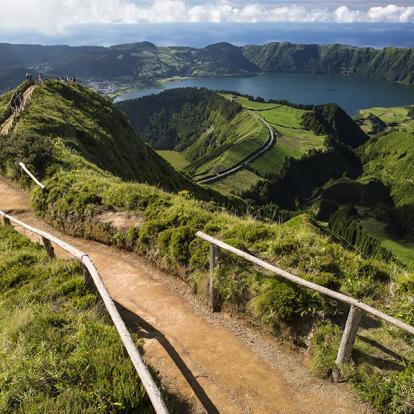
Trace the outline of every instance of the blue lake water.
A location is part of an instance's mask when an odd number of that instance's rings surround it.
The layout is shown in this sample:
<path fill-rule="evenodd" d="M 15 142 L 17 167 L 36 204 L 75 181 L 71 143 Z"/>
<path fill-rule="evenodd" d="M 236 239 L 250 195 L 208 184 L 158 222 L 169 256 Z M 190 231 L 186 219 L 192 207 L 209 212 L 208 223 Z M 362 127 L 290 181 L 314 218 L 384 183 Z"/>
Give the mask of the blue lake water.
<path fill-rule="evenodd" d="M 257 76 L 247 77 L 219 77 L 215 78 L 205 77 L 177 80 L 166 83 L 162 88 L 151 88 L 132 91 L 117 98 L 115 102 L 136 98 L 155 93 L 159 93 L 163 90 L 184 87 L 205 87 L 212 90 L 229 90 L 260 97 L 267 99 L 285 99 L 292 102 L 306 104 L 319 104 L 335 102 L 343 108 L 351 115 L 355 115 L 361 109 L 379 106 L 387 107 L 414 104 L 414 86 L 409 86 L 388 82 L 352 77 L 325 75 L 299 74 L 265 73 Z"/>

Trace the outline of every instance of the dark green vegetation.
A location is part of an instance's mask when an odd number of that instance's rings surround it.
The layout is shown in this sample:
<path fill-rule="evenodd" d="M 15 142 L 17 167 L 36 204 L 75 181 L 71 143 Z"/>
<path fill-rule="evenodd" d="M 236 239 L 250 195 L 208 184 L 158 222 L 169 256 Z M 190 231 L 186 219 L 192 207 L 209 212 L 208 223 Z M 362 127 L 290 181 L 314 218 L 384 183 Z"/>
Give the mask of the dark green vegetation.
<path fill-rule="evenodd" d="M 81 266 L 74 261 L 62 260 L 49 260 L 45 252 L 9 227 L 0 227 L 0 344 L 0 413 L 11 413 L 130 413 L 134 412 L 152 413 L 151 404 L 130 360 L 125 354 L 121 340 L 102 309 L 95 294 L 85 288 Z"/>
<path fill-rule="evenodd" d="M 376 176 L 388 187 L 395 207 L 384 214 L 364 218 L 363 223 L 369 233 L 378 238 L 386 248 L 394 252 L 395 256 L 412 268 L 414 263 L 414 252 L 413 248 L 414 238 L 414 185 L 413 180 L 414 172 L 413 168 L 414 156 L 413 146 L 414 138 L 414 130 L 413 107 L 399 108 L 375 108 L 363 111 L 357 119 L 361 126 L 371 133 L 372 137 L 359 151 L 364 164 L 364 176 L 366 180 Z M 372 128 L 372 122 L 373 118 L 380 127 Z"/>
<path fill-rule="evenodd" d="M 342 243 L 335 243 L 333 236 L 324 226 L 314 222 L 308 214 L 281 214 L 274 205 L 275 221 L 271 224 L 251 217 L 232 214 L 213 202 L 200 200 L 197 193 L 181 188 L 168 188 L 168 180 L 161 188 L 137 176 L 128 183 L 111 173 L 110 166 L 98 167 L 83 148 L 84 135 L 72 134 L 69 142 L 65 130 L 77 129 L 77 99 L 88 101 L 89 111 L 85 111 L 85 122 L 99 129 L 102 104 L 98 95 L 77 86 L 64 86 L 71 91 L 64 95 L 58 82 L 49 82 L 36 89 L 28 107 L 18 120 L 16 128 L 9 137 L 3 137 L 1 155 L 5 151 L 16 160 L 23 155 L 35 173 L 42 176 L 48 191 L 31 190 L 33 207 L 38 214 L 68 233 L 93 239 L 144 255 L 171 274 L 181 277 L 204 299 L 207 295 L 207 274 L 209 266 L 209 246 L 195 237 L 195 232 L 201 230 L 307 279 L 351 295 L 409 323 L 414 324 L 413 298 L 414 294 L 413 275 L 407 272 L 397 262 L 387 262 L 378 257 L 368 257 Z M 337 343 L 337 325 L 343 325 L 347 309 L 316 294 L 281 280 L 227 254 L 222 254 L 215 281 L 221 307 L 239 313 L 265 329 L 284 335 L 303 345 L 310 331 L 314 332 L 315 343 L 312 349 L 313 368 L 321 375 L 329 375 Z M 367 319 L 360 332 L 353 357 L 356 364 L 344 367 L 346 376 L 366 399 L 386 413 L 412 413 L 414 397 L 412 383 L 413 339 L 395 328 Z M 309 111 L 280 104 L 274 113 L 268 106 L 263 112 L 277 124 L 282 117 L 290 129 L 301 128 L 297 123 L 300 118 L 294 110 Z M 100 221 L 101 214 L 108 211 L 129 213 L 137 218 L 137 224 L 126 231 Z M 335 186 L 342 190 L 346 184 L 339 178 L 316 188 L 326 194 L 308 203 L 311 207 L 324 200 L 342 207 L 336 197 L 343 191 L 334 191 Z M 352 165 L 357 158 L 353 149 L 331 137 L 328 150 L 314 152 L 317 159 L 323 152 L 344 151 L 345 164 L 361 172 L 362 164 Z M 0 160 L 0 171 L 27 183 L 18 173 L 15 163 L 8 163 L 3 156 Z M 358 197 L 362 205 L 372 186 L 359 186 Z M 104 160 L 112 148 L 102 144 L 100 156 Z M 48 154 L 46 168 L 38 160 L 40 155 Z M 130 148 L 125 145 L 120 145 L 120 158 Z M 66 129 L 59 129 L 63 116 L 67 123 Z M 123 122 L 121 115 L 116 115 L 114 123 Z M 115 142 L 123 137 L 112 135 L 111 139 Z M 35 146 L 28 137 L 37 137 Z M 110 127 L 118 131 L 119 125 L 115 124 Z M 156 163 L 152 174 L 157 174 Z"/>
<path fill-rule="evenodd" d="M 205 176 L 217 173 L 235 165 L 241 161 L 247 156 L 261 148 L 269 140 L 269 132 L 263 122 L 251 112 L 244 110 L 243 106 L 207 89 L 184 88 L 165 91 L 160 94 L 148 96 L 135 100 L 127 101 L 117 104 L 118 108 L 127 114 L 136 132 L 141 136 L 157 150 L 173 150 L 182 155 L 189 163 L 186 169 L 187 173 L 199 180 Z"/>
<path fill-rule="evenodd" d="M 293 131 L 294 137 L 299 137 L 293 142 L 300 142 L 300 129 L 313 131 L 314 136 L 326 135 L 325 148 L 321 148 L 316 145 L 307 152 L 303 151 L 295 156 L 289 153 L 282 159 L 279 168 L 271 169 L 267 171 L 268 176 L 266 181 L 261 182 L 243 195 L 252 199 L 256 202 L 263 205 L 271 202 L 277 204 L 281 207 L 291 210 L 304 207 L 317 189 L 331 179 L 337 179 L 345 175 L 351 178 L 357 178 L 362 172 L 361 163 L 350 146 L 357 146 L 366 142 L 367 137 L 363 132 L 343 110 L 336 105 L 316 106 L 304 109 L 287 108 L 298 116 L 295 124 L 288 120 L 282 118 L 276 121 L 268 117 L 264 118 L 275 125 L 277 130 L 286 134 L 285 127 L 297 128 Z M 267 111 L 262 109 L 264 117 Z M 279 149 L 276 144 L 275 150 Z M 268 103 L 264 105 L 272 105 Z"/>
<path fill-rule="evenodd" d="M 325 139 L 325 130 L 337 137 L 348 136 L 346 128 L 350 125 L 362 134 L 361 130 L 336 106 L 318 107 L 294 105 L 287 102 L 265 102 L 228 92 L 220 94 L 204 89 L 185 88 L 169 90 L 159 94 L 119 103 L 117 107 L 128 115 L 136 132 L 157 149 L 175 151 L 175 155 L 169 153 L 169 160 L 178 168 L 183 165 L 182 157 L 189 162 L 184 170 L 197 180 L 236 165 L 263 146 L 269 140 L 269 131 L 261 118 L 267 121 L 275 131 L 277 136 L 276 144 L 246 168 L 235 174 L 213 184 L 214 189 L 227 193 L 240 193 L 249 189 L 270 174 L 275 174 L 281 170 L 285 161 L 289 157 L 297 159 L 312 149 L 323 148 Z M 310 130 L 315 129 L 323 122 L 324 131 L 315 133 Z M 313 124 L 313 114 L 318 111 L 322 113 Z M 310 127 L 304 127 L 306 114 Z M 353 134 L 356 140 L 360 138 L 357 134 Z"/>
<path fill-rule="evenodd" d="M 112 174 L 125 180 L 136 180 L 159 186 L 168 191 L 187 190 L 201 198 L 209 200 L 213 197 L 224 203 L 231 203 L 229 200 L 212 191 L 200 187 L 176 171 L 153 150 L 138 137 L 130 126 L 128 119 L 113 106 L 109 100 L 79 85 L 70 85 L 57 81 L 49 81 L 36 88 L 34 102 L 30 104 L 30 110 L 20 115 L 13 135 L 3 137 L 0 141 L 0 162 L 7 173 L 13 175 L 16 167 L 11 160 L 17 159 L 34 168 L 42 179 L 48 169 L 51 171 L 87 168 L 107 174 Z"/>
<path fill-rule="evenodd" d="M 2 59 L 0 63 L 0 89 L 16 85 L 18 74 L 23 74 L 27 67 L 36 67 L 40 71 L 47 69 L 49 75 L 73 76 L 99 80 L 125 80 L 147 82 L 178 76 L 216 76 L 254 74 L 261 72 L 307 73 L 342 74 L 345 69 L 354 75 L 370 78 L 410 84 L 414 84 L 414 58 L 411 49 L 388 48 L 381 50 L 369 48 L 361 48 L 342 45 L 329 45 L 325 46 L 284 43 L 271 43 L 261 46 L 236 47 L 228 43 L 214 44 L 201 49 L 186 47 L 159 47 L 147 42 L 103 47 L 78 47 L 0 44 L 0 55 Z"/>
<path fill-rule="evenodd" d="M 335 74 L 342 74 L 345 67 L 351 74 L 363 77 L 412 84 L 414 80 L 414 56 L 411 49 L 387 48 L 381 50 L 370 48 L 361 48 L 336 44 L 332 45 L 317 45 L 313 44 L 303 45 L 285 42 L 279 43 L 275 42 L 260 46 L 247 46 L 243 48 L 244 55 L 264 72 L 312 73 Z"/>

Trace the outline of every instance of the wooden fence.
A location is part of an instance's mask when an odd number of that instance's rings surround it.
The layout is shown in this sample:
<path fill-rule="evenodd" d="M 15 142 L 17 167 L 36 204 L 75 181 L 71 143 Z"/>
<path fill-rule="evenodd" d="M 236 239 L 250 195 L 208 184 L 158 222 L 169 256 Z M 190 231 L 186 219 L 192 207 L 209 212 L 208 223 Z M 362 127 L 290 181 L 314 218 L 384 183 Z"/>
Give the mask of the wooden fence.
<path fill-rule="evenodd" d="M 365 312 L 373 316 L 389 323 L 409 333 L 414 335 L 414 327 L 403 322 L 351 297 L 316 284 L 296 276 L 264 261 L 248 253 L 242 251 L 221 241 L 202 232 L 197 232 L 196 236 L 210 244 L 210 267 L 209 290 L 209 300 L 212 311 L 217 311 L 217 306 L 216 295 L 214 285 L 215 270 L 218 265 L 219 249 L 227 251 L 283 278 L 300 286 L 305 287 L 344 303 L 350 305 L 350 309 L 340 344 L 335 362 L 338 366 L 351 358 L 352 349 L 355 341 L 359 325 L 363 312 Z"/>
<path fill-rule="evenodd" d="M 214 278 L 216 267 L 218 266 L 219 252 L 220 248 L 244 259 L 293 283 L 310 289 L 341 302 L 348 304 L 350 308 L 346 323 L 337 354 L 335 362 L 337 366 L 347 361 L 351 358 L 352 351 L 361 319 L 364 312 L 391 324 L 413 335 L 414 335 L 414 327 L 406 323 L 353 298 L 301 278 L 268 263 L 248 253 L 242 251 L 217 239 L 202 232 L 197 232 L 196 236 L 210 244 L 210 264 L 209 291 L 209 298 L 210 306 L 213 312 L 218 311 L 217 297 L 214 286 Z M 89 266 L 88 269 L 91 274 L 94 272 L 95 278 L 101 284 L 111 302 L 113 303 L 108 294 L 98 273 L 87 255 L 78 258 L 86 265 L 84 259 Z M 51 241 L 59 245 L 57 242 L 65 244 L 67 248 L 72 248 L 54 237 L 44 233 L 47 237 L 41 236 L 45 247 L 48 252 L 52 248 L 50 242 Z M 22 168 L 34 181 L 43 190 L 45 187 L 30 172 L 23 163 L 19 163 Z M 128 332 L 123 322 L 118 313 L 117 314 L 124 327 L 124 331 Z M 6 218 L 12 219 L 0 211 L 0 215 L 2 215 Z M 143 362 L 137 350 L 136 351 L 140 361 Z M 43 232 L 36 230 L 38 234 Z M 118 330 L 122 338 L 122 333 Z M 132 342 L 132 346 L 136 349 Z M 76 254 L 71 253 L 76 257 Z"/>
<path fill-rule="evenodd" d="M 167 408 L 162 398 L 159 390 L 134 343 L 132 338 L 108 291 L 105 286 L 103 281 L 89 256 L 56 237 L 48 233 L 33 227 L 11 216 L 0 210 L 0 217 L 2 217 L 4 225 L 12 225 L 12 223 L 35 235 L 39 236 L 46 251 L 50 257 L 55 257 L 53 245 L 58 246 L 80 261 L 84 265 L 85 273 L 85 277 L 92 279 L 118 332 L 138 375 L 142 382 L 157 414 L 168 414 Z"/>

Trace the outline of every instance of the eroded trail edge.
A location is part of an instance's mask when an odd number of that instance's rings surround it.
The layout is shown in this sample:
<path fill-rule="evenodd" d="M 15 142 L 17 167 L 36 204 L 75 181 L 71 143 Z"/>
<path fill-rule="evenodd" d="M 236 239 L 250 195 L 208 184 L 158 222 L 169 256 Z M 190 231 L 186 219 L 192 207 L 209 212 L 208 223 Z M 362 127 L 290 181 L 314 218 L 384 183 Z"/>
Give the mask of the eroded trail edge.
<path fill-rule="evenodd" d="M 36 217 L 30 208 L 27 195 L 8 182 L 0 179 L 0 208 L 27 223 L 50 233 L 90 255 L 99 271 L 111 295 L 117 303 L 124 318 L 131 327 L 139 331 L 144 340 L 145 361 L 159 371 L 164 385 L 170 392 L 178 396 L 183 403 L 178 412 L 207 413 L 267 413 L 271 414 L 306 413 L 366 413 L 371 411 L 357 400 L 345 384 L 335 385 L 312 377 L 302 362 L 301 355 L 291 351 L 274 339 L 230 318 L 224 314 L 210 315 L 207 310 L 192 294 L 183 282 L 158 270 L 144 259 L 98 243 L 68 236 L 63 234 Z M 58 255 L 64 253 L 56 249 Z"/>

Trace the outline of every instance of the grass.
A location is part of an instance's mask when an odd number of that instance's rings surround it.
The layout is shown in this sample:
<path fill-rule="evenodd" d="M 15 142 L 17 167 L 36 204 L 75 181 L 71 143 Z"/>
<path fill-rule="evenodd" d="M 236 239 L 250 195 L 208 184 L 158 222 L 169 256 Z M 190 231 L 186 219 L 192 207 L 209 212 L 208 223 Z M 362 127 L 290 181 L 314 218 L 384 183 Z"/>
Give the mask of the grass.
<path fill-rule="evenodd" d="M 414 409 L 414 366 L 413 362 L 414 354 L 412 350 L 413 340 L 407 340 L 403 344 L 396 329 L 380 325 L 381 326 L 366 328 L 360 326 L 353 350 L 352 361 L 341 366 L 343 378 L 353 385 L 361 399 L 370 403 L 378 412 L 386 414 L 405 414 L 412 413 Z M 341 332 L 337 325 L 325 322 L 318 326 L 312 336 L 311 368 L 314 373 L 321 377 L 329 377 L 341 337 Z"/>
<path fill-rule="evenodd" d="M 177 170 L 181 171 L 185 169 L 190 163 L 181 153 L 177 151 L 167 150 L 160 150 L 156 152 Z"/>
<path fill-rule="evenodd" d="M 357 297 L 374 306 L 409 323 L 414 324 L 414 310 L 412 304 L 414 293 L 413 275 L 405 271 L 398 264 L 363 258 L 355 252 L 347 250 L 313 226 L 306 215 L 301 215 L 281 224 L 263 222 L 251 216 L 237 216 L 211 202 L 201 201 L 186 190 L 175 194 L 159 187 L 137 182 L 126 182 L 84 159 L 81 153 L 70 152 L 58 135 L 53 142 L 58 144 L 53 153 L 53 159 L 45 171 L 44 182 L 48 190 L 43 192 L 36 188 L 32 190 L 32 205 L 37 213 L 67 233 L 92 239 L 146 256 L 161 268 L 184 279 L 202 299 L 207 297 L 207 280 L 209 268 L 209 245 L 195 237 L 196 231 L 203 231 L 306 279 Z M 221 308 L 242 314 L 253 322 L 276 334 L 283 332 L 289 337 L 300 335 L 295 331 L 295 326 L 301 326 L 304 320 L 315 326 L 324 320 L 333 322 L 344 311 L 335 304 L 307 290 L 281 280 L 260 270 L 240 259 L 224 253 L 220 257 L 220 265 L 214 280 Z M 357 360 L 355 377 L 349 377 L 363 395 L 375 405 L 376 398 L 380 398 L 386 384 L 373 388 L 371 379 L 385 370 L 377 371 L 375 360 L 368 357 Z M 123 231 L 95 219 L 102 211 L 121 211 L 130 212 L 143 218 L 144 223 Z M 384 327 L 391 334 L 373 333 L 373 339 L 384 347 L 392 346 L 388 338 L 392 337 L 408 359 L 407 366 L 412 362 L 412 340 L 400 333 Z M 384 412 L 408 395 L 397 387 L 407 388 L 407 380 L 392 366 L 386 373 L 395 386 L 389 389 L 394 400 L 384 405 Z M 54 123 L 45 109 L 39 124 L 45 127 L 44 135 L 54 126 L 46 123 L 45 118 Z M 319 352 L 319 363 L 329 366 L 331 353 Z M 34 95 L 31 106 L 41 105 L 40 95 Z M 49 141 L 38 140 L 38 146 L 44 152 Z M 14 165 L 3 165 L 0 157 L 0 171 L 8 171 Z M 11 138 L 10 145 L 20 139 L 18 130 Z M 28 146 L 29 156 L 36 149 L 32 146 Z M 19 119 L 30 134 L 30 126 Z M 70 168 L 59 168 L 63 160 Z M 90 122 L 95 122 L 93 114 L 89 114 Z M 55 98 L 57 103 L 60 99 L 58 89 Z M 70 103 L 76 107 L 76 100 Z"/>
<path fill-rule="evenodd" d="M 133 412 L 152 413 L 151 404 L 129 358 L 125 356 L 125 351 L 117 333 L 102 309 L 95 294 L 85 288 L 81 268 L 77 262 L 69 260 L 49 260 L 43 250 L 29 241 L 9 227 L 1 227 L 0 232 L 0 344 L 0 413 L 6 413 L 129 413 Z"/>
<path fill-rule="evenodd" d="M 199 166 L 196 171 L 197 178 L 215 173 L 231 167 L 235 165 L 252 153 L 264 145 L 268 140 L 268 131 L 265 125 L 257 118 L 248 111 L 243 111 L 230 121 L 228 128 L 234 131 L 235 137 L 228 143 L 227 148 L 216 157 Z M 205 140 L 207 141 L 212 138 L 206 135 Z M 197 141 L 194 145 L 201 145 Z"/>
<path fill-rule="evenodd" d="M 361 221 L 364 227 L 370 235 L 380 241 L 382 246 L 393 253 L 393 255 L 405 265 L 410 271 L 414 271 L 414 242 L 405 242 L 401 240 L 396 239 L 392 237 L 386 232 L 385 228 L 385 224 L 373 218 L 368 218 Z"/>
<path fill-rule="evenodd" d="M 265 177 L 270 174 L 276 174 L 280 172 L 284 164 L 285 160 L 289 157 L 298 159 L 312 149 L 318 149 L 323 148 L 326 137 L 316 135 L 311 131 L 304 129 L 302 122 L 303 114 L 309 111 L 293 108 L 286 105 L 271 103 L 264 103 L 251 101 L 245 97 L 235 96 L 224 94 L 225 97 L 239 103 L 245 108 L 254 111 L 259 116 L 266 120 L 274 129 L 278 136 L 276 145 L 252 163 L 251 168 L 258 173 L 261 177 Z"/>
<path fill-rule="evenodd" d="M 233 193 L 234 194 L 240 194 L 246 190 L 254 186 L 261 178 L 255 174 L 245 169 L 229 176 L 217 182 L 210 185 L 215 190 L 225 194 Z"/>

